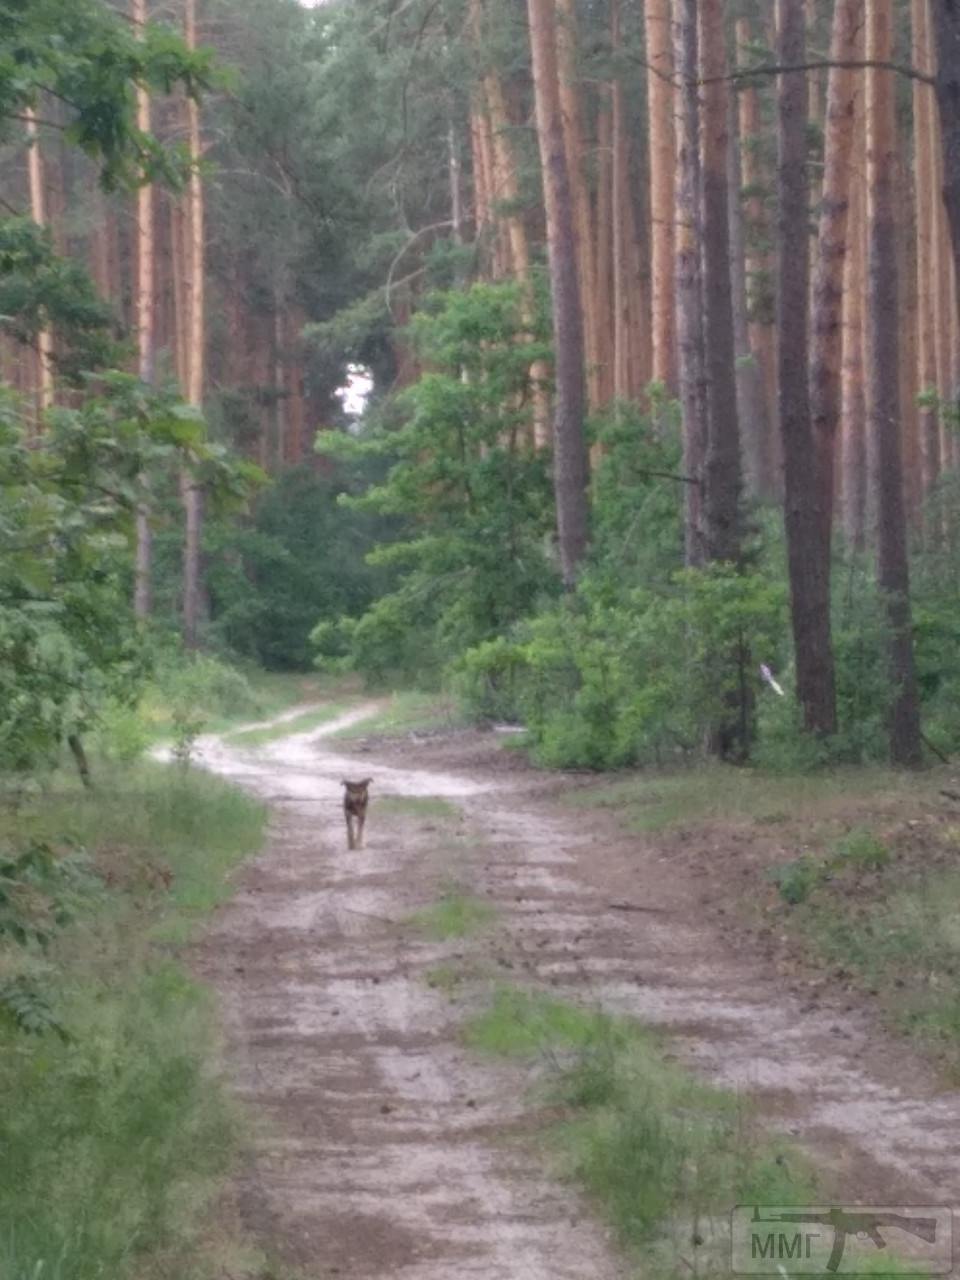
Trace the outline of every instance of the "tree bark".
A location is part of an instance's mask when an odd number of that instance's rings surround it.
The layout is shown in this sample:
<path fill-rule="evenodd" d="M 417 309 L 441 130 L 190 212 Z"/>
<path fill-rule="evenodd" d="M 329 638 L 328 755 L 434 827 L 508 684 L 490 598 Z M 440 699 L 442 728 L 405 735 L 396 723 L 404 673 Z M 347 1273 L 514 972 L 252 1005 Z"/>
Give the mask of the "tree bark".
<path fill-rule="evenodd" d="M 495 195 L 495 176 L 493 170 L 493 148 L 488 110 L 482 82 L 475 87 L 471 108 L 471 136 L 473 160 L 474 214 L 475 234 L 483 252 L 481 260 L 485 264 L 487 277 L 495 280 L 498 275 L 498 239 L 499 233 L 493 213 Z"/>
<path fill-rule="evenodd" d="M 781 492 L 780 472 L 781 460 L 777 414 L 776 338 L 772 289 L 772 265 L 767 244 L 771 238 L 768 215 L 762 192 L 765 179 L 757 152 L 764 132 L 758 90 L 748 83 L 737 92 L 741 146 L 742 183 L 748 194 L 743 208 L 746 246 L 746 267 L 750 323 L 749 336 L 750 348 L 759 363 L 764 388 L 765 432 L 756 459 L 756 485 L 759 496 L 769 501 Z M 746 66 L 743 52 L 754 37 L 749 20 L 740 18 L 736 25 L 739 68 Z"/>
<path fill-rule="evenodd" d="M 479 88 L 475 88 L 471 99 L 470 120 L 471 155 L 472 159 L 473 217 L 475 238 L 478 244 L 482 244 L 489 222 L 489 185 L 485 169 L 485 159 L 481 133 L 482 127 L 480 117 L 484 110 Z"/>
<path fill-rule="evenodd" d="M 631 176 L 631 160 L 633 152 L 628 128 L 624 135 L 622 174 L 624 178 L 625 201 L 623 210 L 628 272 L 626 292 L 627 306 L 628 396 L 637 402 L 642 398 L 652 378 L 652 347 L 650 325 L 651 307 L 649 245 L 649 214 L 638 208 L 636 185 Z"/>
<path fill-rule="evenodd" d="M 583 336 L 573 211 L 560 108 L 557 67 L 556 22 L 553 0 L 528 0 L 537 130 L 540 151 L 546 220 L 554 337 L 555 386 L 553 471 L 561 568 L 565 587 L 572 588 L 588 544 L 587 482 L 588 464 L 584 428 L 585 393 Z"/>
<path fill-rule="evenodd" d="M 731 94 L 729 104 L 728 189 L 730 235 L 730 260 L 736 369 L 737 404 L 743 451 L 745 478 L 748 491 L 753 497 L 762 497 L 763 454 L 767 443 L 768 427 L 766 411 L 766 395 L 761 367 L 751 346 L 746 269 L 746 241 L 742 193 L 743 185 L 739 116 L 735 95 Z"/>
<path fill-rule="evenodd" d="M 691 567 L 703 564 L 705 557 L 703 521 L 703 479 L 707 424 L 707 393 L 703 320 L 703 289 L 700 252 L 702 242 L 699 91 L 697 85 L 699 57 L 696 0 L 673 0 L 675 63 L 681 86 L 679 126 L 677 130 L 676 243 L 676 291 L 680 394 L 682 403 L 684 472 L 695 482 L 685 486 L 685 563 Z"/>
<path fill-rule="evenodd" d="M 704 84 L 702 120 L 702 255 L 707 395 L 707 441 L 704 468 L 703 522 L 705 559 L 709 562 L 741 562 L 741 462 L 737 407 L 730 255 L 728 180 L 729 89 L 723 0 L 701 0 L 699 42 L 701 78 Z M 723 758 L 745 760 L 749 752 L 753 699 L 746 673 L 749 667 L 749 642 L 743 635 L 729 650 L 708 656 L 718 682 L 726 687 L 724 707 L 707 734 L 707 749 Z"/>
<path fill-rule="evenodd" d="M 43 161 L 36 117 L 32 107 L 25 107 L 24 113 L 28 143 L 28 176 L 32 220 L 42 228 L 48 225 Z M 36 339 L 36 410 L 40 416 L 54 405 L 53 353 L 53 336 L 49 327 L 45 326 L 38 333 Z"/>
<path fill-rule="evenodd" d="M 950 329 L 954 302 L 950 266 L 952 256 L 946 208 L 942 199 L 936 199 L 934 211 L 932 261 L 938 402 L 938 431 L 942 471 L 951 471 L 953 461 L 952 432 L 947 411 L 951 397 L 950 379 L 951 375 Z M 935 122 L 937 138 L 935 161 L 937 187 L 942 184 L 943 164 L 942 152 L 939 145 L 940 129 L 938 116 Z"/>
<path fill-rule="evenodd" d="M 828 74 L 823 189 L 813 286 L 813 311 L 810 392 L 816 480 L 824 520 L 821 551 L 829 560 L 834 504 L 835 444 L 841 405 L 842 326 L 843 283 L 848 241 L 851 170 L 860 80 L 856 71 L 835 64 Z M 834 13 L 829 60 L 838 64 L 855 60 L 863 17 L 860 0 L 838 0 Z"/>
<path fill-rule="evenodd" d="M 152 384 L 155 376 L 155 271 L 154 184 L 144 184 L 138 189 L 136 204 L 137 277 L 136 282 L 136 321 L 139 377 L 145 384 Z M 141 475 L 140 482 L 143 492 L 136 509 L 136 541 L 134 579 L 134 614 L 142 622 L 152 613 L 152 530 L 150 522 L 150 508 L 146 493 L 148 478 Z M 137 86 L 137 128 L 144 134 L 151 133 L 151 104 L 147 88 Z M 137 29 L 142 29 L 147 19 L 147 0 L 131 0 L 131 18 Z"/>
<path fill-rule="evenodd" d="M 936 219 L 935 165 L 933 152 L 935 139 L 934 94 L 929 85 L 915 81 L 913 88 L 914 146 L 916 169 L 916 230 L 918 315 L 917 338 L 917 370 L 919 389 L 925 403 L 921 406 L 919 427 L 922 468 L 922 491 L 925 498 L 929 496 L 940 478 L 940 450 L 938 413 L 928 397 L 936 391 L 936 341 L 934 319 L 933 242 Z M 912 62 L 919 71 L 931 73 L 932 65 L 928 0 L 912 0 Z"/>
<path fill-rule="evenodd" d="M 628 399 L 630 388 L 629 309 L 630 250 L 628 209 L 631 196 L 629 186 L 629 157 L 623 83 L 617 76 L 611 86 L 612 136 L 612 265 L 613 287 L 613 395 L 616 400 Z M 611 0 L 611 45 L 615 54 L 621 45 L 620 0 Z"/>
<path fill-rule="evenodd" d="M 896 128 L 893 72 L 873 67 L 866 72 L 867 98 L 869 237 L 869 400 L 877 501 L 877 581 L 886 598 L 891 639 L 889 670 L 891 689 L 889 725 L 891 761 L 897 765 L 918 765 L 921 760 L 919 705 L 913 655 L 909 574 L 900 435 L 898 324 L 898 291 L 895 218 Z M 867 61 L 890 62 L 893 54 L 893 17 L 891 0 L 866 0 Z"/>
<path fill-rule="evenodd" d="M 559 70 L 559 96 L 573 207 L 585 346 L 587 398 L 590 410 L 597 410 L 600 402 L 600 356 L 597 339 L 597 298 L 592 207 L 584 167 L 585 154 L 583 116 L 577 65 L 577 18 L 573 0 L 558 0 L 559 21 L 557 27 Z"/>
<path fill-rule="evenodd" d="M 597 193 L 595 226 L 596 312 L 598 358 L 598 391 L 601 406 L 607 405 L 614 395 L 612 358 L 614 346 L 613 319 L 613 140 L 612 85 L 608 84 L 602 88 L 597 120 L 598 160 Z"/>
<path fill-rule="evenodd" d="M 861 553 L 865 545 L 867 478 L 866 443 L 866 404 L 864 392 L 864 345 L 863 312 L 866 249 L 865 194 L 861 178 L 857 174 L 852 185 L 848 223 L 848 250 L 844 264 L 843 293 L 843 355 L 841 391 L 843 435 L 842 457 L 844 532 L 849 549 Z M 859 147 L 863 145 L 862 112 L 858 112 L 855 128 Z"/>
<path fill-rule="evenodd" d="M 187 98 L 187 106 L 189 154 L 192 164 L 187 193 L 187 228 L 186 247 L 188 260 L 186 346 L 187 375 L 186 396 L 187 402 L 200 410 L 203 406 L 205 381 L 204 198 L 202 178 L 197 167 L 202 155 L 199 106 L 195 99 Z M 196 649 L 199 643 L 199 627 L 203 602 L 202 554 L 203 492 L 199 482 L 191 473 L 184 471 L 183 500 L 185 515 L 185 535 L 183 559 L 183 640 L 187 649 Z M 185 40 L 190 49 L 196 48 L 196 0 L 185 0 Z"/>
<path fill-rule="evenodd" d="M 960 0 L 931 0 L 932 31 L 937 58 L 937 69 L 935 85 L 941 128 L 943 197 L 948 216 L 956 281 L 954 291 L 956 307 L 960 310 L 960 229 Z"/>
<path fill-rule="evenodd" d="M 676 390 L 675 240 L 675 177 L 676 151 L 674 117 L 675 113 L 670 0 L 645 0 L 644 21 L 646 42 L 651 228 L 651 303 L 652 371 L 654 381 L 662 383 L 672 392 Z"/>
<path fill-rule="evenodd" d="M 501 274 L 512 274 L 521 286 L 524 323 L 532 330 L 535 316 L 530 247 L 526 224 L 519 208 L 520 194 L 516 158 L 510 135 L 510 119 L 499 71 L 492 66 L 483 73 L 476 96 L 478 111 L 489 139 L 490 190 L 488 194 L 486 214 L 496 229 Z M 534 447 L 545 448 L 549 441 L 549 372 L 544 363 L 537 361 L 531 368 L 532 434 Z M 470 11 L 471 35 L 478 54 L 483 57 L 483 13 L 481 0 L 471 0 Z M 501 202 L 504 212 L 497 212 L 497 202 Z"/>
<path fill-rule="evenodd" d="M 908 162 L 902 146 L 898 148 L 896 181 L 897 205 L 895 218 L 897 230 L 898 279 L 900 283 L 900 378 L 901 434 L 904 480 L 905 509 L 908 529 L 918 528 L 922 486 L 918 399 L 917 356 L 918 303 L 916 271 L 916 205 L 914 187 L 914 165 Z"/>
<path fill-rule="evenodd" d="M 832 471 L 828 482 L 823 473 L 828 446 L 832 447 L 829 398 L 830 390 L 829 344 L 836 300 L 822 280 L 817 319 L 823 339 L 815 381 L 827 411 L 819 440 L 814 439 L 809 388 L 807 313 L 809 279 L 808 194 L 806 170 L 807 89 L 805 72 L 782 74 L 778 84 L 778 300 L 780 418 L 784 455 L 785 519 L 797 690 L 806 731 L 829 736 L 836 731 L 835 677 L 830 627 L 830 515 L 824 501 L 832 495 Z M 780 64 L 799 65 L 805 61 L 806 44 L 804 0 L 778 0 Z M 836 211 L 825 206 L 820 254 L 836 253 Z M 842 266 L 842 255 L 831 266 Z"/>
<path fill-rule="evenodd" d="M 93 781 L 89 762 L 81 736 L 77 733 L 70 733 L 67 737 L 68 746 L 74 759 L 84 790 L 93 790 Z"/>
<path fill-rule="evenodd" d="M 740 509 L 741 483 L 740 444 L 737 417 L 731 281 L 729 265 L 729 230 L 727 186 L 728 92 L 723 3 L 719 0 L 700 0 L 700 72 L 704 82 L 702 128 L 703 234 L 702 238 L 707 384 L 708 427 L 705 469 L 704 517 L 706 557 L 711 561 L 738 561 L 740 556 Z"/>

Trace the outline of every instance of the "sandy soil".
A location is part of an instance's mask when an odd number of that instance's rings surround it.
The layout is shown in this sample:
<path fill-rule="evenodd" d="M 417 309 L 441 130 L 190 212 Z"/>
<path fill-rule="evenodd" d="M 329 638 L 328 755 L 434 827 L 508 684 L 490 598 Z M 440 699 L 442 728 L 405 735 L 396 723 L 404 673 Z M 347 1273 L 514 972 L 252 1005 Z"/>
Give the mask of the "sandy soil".
<path fill-rule="evenodd" d="M 362 705 L 336 722 L 247 751 L 212 737 L 202 742 L 205 763 L 273 802 L 268 849 L 244 874 L 238 894 L 220 913 L 196 953 L 197 967 L 219 992 L 226 1020 L 228 1069 L 256 1124 L 255 1153 L 237 1191 L 244 1225 L 272 1255 L 309 1276 L 419 1280 L 608 1280 L 630 1270 L 573 1189 L 553 1178 L 530 1130 L 524 1069 L 480 1060 L 459 1045 L 463 1006 L 427 984 L 431 971 L 448 962 L 547 986 L 668 1028 L 678 1055 L 709 1078 L 741 1090 L 760 1118 L 796 1137 L 810 1151 L 839 1203 L 960 1205 L 960 1095 L 944 1088 L 906 1045 L 890 1039 L 849 994 L 783 973 L 704 902 L 703 883 L 653 841 L 625 836 L 610 817 L 566 810 L 556 797 L 571 781 L 535 772 L 497 748 L 493 736 L 462 732 L 435 739 L 337 744 L 329 734 L 370 714 Z M 497 924 L 479 940 L 429 943 L 408 923 L 412 911 L 434 901 L 452 881 L 497 905 Z M 348 854 L 343 833 L 339 779 L 372 775 L 374 796 L 445 797 L 461 814 L 452 822 L 371 805 L 366 850 Z"/>

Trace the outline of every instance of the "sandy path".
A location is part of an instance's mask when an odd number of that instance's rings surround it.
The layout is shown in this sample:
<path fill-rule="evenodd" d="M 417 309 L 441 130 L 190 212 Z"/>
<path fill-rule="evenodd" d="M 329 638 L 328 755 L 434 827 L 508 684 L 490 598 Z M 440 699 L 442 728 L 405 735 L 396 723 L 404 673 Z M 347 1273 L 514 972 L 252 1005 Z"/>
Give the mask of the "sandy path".
<path fill-rule="evenodd" d="M 548 1179 L 530 1146 L 505 1137 L 522 1124 L 525 1078 L 516 1071 L 474 1061 L 458 1044 L 459 1011 L 423 978 L 432 967 L 463 947 L 424 942 L 403 920 L 418 907 L 435 900 L 448 871 L 446 842 L 422 822 L 371 819 L 365 852 L 346 852 L 338 779 L 359 774 L 356 759 L 324 749 L 323 738 L 370 713 L 362 707 L 316 730 L 245 751 L 209 737 L 200 744 L 205 765 L 276 801 L 267 851 L 245 872 L 240 892 L 220 913 L 197 955 L 198 966 L 222 996 L 230 1072 L 257 1125 L 256 1155 L 238 1194 L 243 1223 L 269 1252 L 307 1277 L 398 1278 L 405 1280 L 613 1280 L 627 1273 L 572 1191 Z M 494 784 L 445 774 L 371 764 L 377 795 L 429 795 L 464 800 L 489 792 Z"/>
<path fill-rule="evenodd" d="M 671 1029 L 679 1054 L 713 1079 L 745 1091 L 762 1117 L 797 1136 L 814 1155 L 839 1202 L 960 1205 L 960 1094 L 946 1093 L 905 1046 L 887 1041 L 856 1007 L 786 987 L 702 914 L 696 885 L 679 878 L 656 849 L 625 838 L 612 822 L 563 810 L 550 798 L 556 779 L 456 761 L 456 751 L 425 749 L 415 743 L 356 756 L 324 742 L 329 733 L 370 713 L 364 706 L 335 722 L 247 753 L 212 739 L 204 744 L 207 765 L 278 801 L 269 848 L 245 877 L 242 891 L 221 914 L 202 951 L 201 964 L 223 996 L 236 1084 L 263 1122 L 257 1158 L 244 1186 L 247 1223 L 313 1276 L 597 1280 L 627 1272 L 571 1190 L 545 1179 L 530 1145 L 505 1138 L 521 1122 L 523 1077 L 475 1060 L 458 1046 L 456 1029 L 463 1012 L 424 984 L 430 967 L 472 948 L 424 943 L 399 921 L 437 896 L 455 858 L 457 878 L 497 903 L 501 922 L 484 945 L 486 963 L 513 980 L 536 980 Z M 444 796 L 461 806 L 466 822 L 454 852 L 450 832 L 372 812 L 367 851 L 348 855 L 342 841 L 338 778 L 372 774 L 376 794 Z M 654 911 L 610 909 L 625 902 Z"/>

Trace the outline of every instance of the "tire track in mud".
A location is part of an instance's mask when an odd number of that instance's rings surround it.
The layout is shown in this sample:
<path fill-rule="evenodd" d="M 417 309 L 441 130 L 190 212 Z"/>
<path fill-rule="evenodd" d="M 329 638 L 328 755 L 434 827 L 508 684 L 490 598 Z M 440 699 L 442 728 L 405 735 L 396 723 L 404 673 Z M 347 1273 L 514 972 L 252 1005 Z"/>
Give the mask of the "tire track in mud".
<path fill-rule="evenodd" d="M 626 838 L 610 820 L 564 812 L 545 793 L 557 780 L 482 768 L 436 769 L 415 744 L 363 755 L 336 754 L 328 735 L 371 714 L 369 705 L 307 734 L 292 735 L 254 753 L 205 739 L 205 764 L 277 802 L 267 852 L 250 867 L 238 896 L 223 909 L 200 951 L 199 965 L 222 995 L 232 1078 L 260 1124 L 255 1159 L 241 1189 L 246 1224 L 310 1276 L 401 1277 L 405 1280 L 607 1280 L 629 1270 L 571 1190 L 546 1178 L 532 1143 L 514 1140 L 523 1131 L 524 1072 L 472 1059 L 458 1044 L 457 1025 L 464 1014 L 423 980 L 431 968 L 450 959 L 466 961 L 474 946 L 425 943 L 402 921 L 435 898 L 456 857 L 456 875 L 499 908 L 498 924 L 479 946 L 485 964 L 513 980 L 532 981 L 669 1029 L 677 1054 L 711 1080 L 738 1089 L 763 1120 L 796 1136 L 813 1155 L 838 1202 L 960 1204 L 960 1095 L 945 1092 L 909 1049 L 883 1037 L 857 1008 L 790 989 L 701 916 L 697 886 L 679 879 L 653 846 Z M 338 782 L 359 769 L 374 776 L 373 794 L 442 797 L 456 802 L 465 817 L 458 831 L 371 812 L 367 850 L 350 854 L 344 847 Z"/>

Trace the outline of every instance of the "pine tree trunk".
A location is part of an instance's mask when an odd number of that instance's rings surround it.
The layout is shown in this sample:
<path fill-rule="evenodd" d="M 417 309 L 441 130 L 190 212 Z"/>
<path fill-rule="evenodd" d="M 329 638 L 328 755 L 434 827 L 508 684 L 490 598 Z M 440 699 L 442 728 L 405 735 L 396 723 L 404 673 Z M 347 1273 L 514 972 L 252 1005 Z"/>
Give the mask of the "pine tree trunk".
<path fill-rule="evenodd" d="M 812 296 L 813 309 L 810 392 L 816 482 L 824 523 L 820 552 L 829 560 L 832 533 L 836 439 L 841 403 L 842 323 L 844 267 L 848 250 L 848 233 L 852 154 L 856 128 L 856 110 L 861 81 L 857 71 L 839 64 L 852 62 L 857 56 L 862 13 L 860 0 L 838 0 L 834 13 L 830 52 L 831 68 L 828 79 L 825 136 L 823 188 Z"/>
<path fill-rule="evenodd" d="M 843 435 L 842 455 L 844 531 L 848 548 L 861 553 L 865 545 L 867 486 L 866 429 L 866 404 L 864 390 L 864 343 L 863 310 L 866 264 L 865 192 L 860 175 L 855 173 L 852 185 L 848 223 L 848 251 L 844 264 L 843 291 L 843 355 L 841 392 Z M 858 147 L 863 147 L 862 111 L 858 111 L 855 129 Z"/>
<path fill-rule="evenodd" d="M 749 344 L 760 367 L 764 392 L 764 433 L 756 458 L 756 488 L 759 496 L 768 500 L 778 495 L 781 489 L 780 474 L 781 455 L 777 415 L 776 335 L 774 324 L 771 277 L 773 272 L 767 243 L 772 240 L 766 205 L 762 194 L 765 178 L 758 156 L 758 149 L 763 133 L 758 90 L 748 83 L 738 93 L 742 183 L 749 194 L 744 204 L 745 244 L 748 301 L 750 317 Z M 746 66 L 744 51 L 754 37 L 748 19 L 739 19 L 736 24 L 738 67 Z"/>
<path fill-rule="evenodd" d="M 574 217 L 585 347 L 587 399 L 591 411 L 597 410 L 600 402 L 600 356 L 597 338 L 596 283 L 592 207 L 584 168 L 585 156 L 583 117 L 577 67 L 577 18 L 573 0 L 558 0 L 558 20 L 557 31 L 559 68 L 559 94 Z"/>
<path fill-rule="evenodd" d="M 891 761 L 897 765 L 919 765 L 921 758 L 919 706 L 913 656 L 907 539 L 900 440 L 898 300 L 895 211 L 896 135 L 894 73 L 874 67 L 867 71 L 867 153 L 869 217 L 869 397 L 877 505 L 877 548 L 878 584 L 886 596 L 890 634 L 890 667 L 891 699 L 889 725 Z M 866 0 L 867 60 L 888 63 L 893 57 L 893 0 Z"/>
<path fill-rule="evenodd" d="M 762 497 L 761 481 L 763 470 L 762 454 L 765 448 L 768 428 L 762 370 L 751 347 L 746 271 L 746 247 L 742 189 L 743 185 L 738 111 L 735 95 L 731 94 L 729 102 L 728 191 L 730 234 L 730 261 L 736 367 L 737 404 L 743 451 L 745 478 L 748 491 L 753 497 Z"/>
<path fill-rule="evenodd" d="M 700 0 L 700 69 L 704 85 L 702 121 L 703 286 L 707 387 L 707 440 L 704 474 L 703 514 L 705 555 L 708 562 L 741 562 L 741 464 L 737 409 L 731 278 L 727 167 L 728 155 L 729 90 L 723 0 Z M 707 661 L 714 667 L 716 681 L 726 686 L 725 705 L 707 734 L 707 749 L 723 758 L 744 760 L 749 753 L 753 698 L 747 674 L 750 662 L 748 637 L 743 636 L 728 651 L 711 654 Z"/>
<path fill-rule="evenodd" d="M 186 396 L 189 379 L 188 336 L 189 332 L 188 311 L 190 265 L 189 260 L 187 214 L 182 200 L 175 200 L 168 197 L 172 286 L 172 320 L 171 327 L 174 365 L 178 382 L 182 392 Z"/>
<path fill-rule="evenodd" d="M 486 162 L 492 169 L 486 180 L 491 184 L 488 192 L 486 214 L 496 229 L 499 268 L 503 275 L 511 274 L 521 284 L 523 295 L 523 322 L 533 328 L 535 312 L 529 240 L 526 224 L 519 207 L 520 193 L 516 159 L 510 135 L 510 121 L 503 86 L 497 69 L 492 67 L 483 74 L 476 96 L 480 116 L 489 139 L 489 158 Z M 549 372 L 543 362 L 537 362 L 531 367 L 532 432 L 534 447 L 545 448 L 549 441 Z M 482 52 L 483 30 L 483 14 L 480 0 L 472 0 L 470 8 L 471 33 L 476 49 Z M 495 205 L 499 202 L 507 209 L 502 215 L 495 214 Z M 501 231 L 501 226 L 506 232 L 505 242 Z"/>
<path fill-rule="evenodd" d="M 296 466 L 303 462 L 306 450 L 304 437 L 305 421 L 303 361 L 301 334 L 307 318 L 299 308 L 292 308 L 285 316 L 287 359 L 286 368 L 285 394 L 288 407 L 288 431 L 286 463 Z"/>
<path fill-rule="evenodd" d="M 193 165 L 187 189 L 187 252 L 188 258 L 186 347 L 187 371 L 186 399 L 190 405 L 202 410 L 205 384 L 204 196 L 201 176 L 197 168 L 202 153 L 201 148 L 199 105 L 195 99 L 187 98 L 189 154 Z M 188 650 L 199 645 L 199 628 L 204 596 L 201 553 L 203 518 L 203 493 L 199 481 L 185 471 L 183 490 L 185 517 L 185 537 L 183 559 L 183 641 Z M 185 37 L 188 48 L 196 48 L 196 0 L 185 0 Z"/>
<path fill-rule="evenodd" d="M 700 64 L 704 87 L 702 124 L 703 234 L 702 238 L 708 422 L 705 470 L 704 517 L 706 557 L 711 561 L 738 561 L 740 556 L 740 516 L 741 474 L 736 392 L 731 281 L 729 262 L 729 228 L 727 187 L 728 93 L 723 0 L 700 0 Z"/>
<path fill-rule="evenodd" d="M 612 83 L 611 94 L 612 141 L 612 260 L 613 294 L 613 395 L 616 400 L 628 399 L 630 387 L 629 314 L 629 221 L 628 212 L 631 195 L 629 187 L 629 157 L 623 84 L 618 76 Z M 611 0 L 611 43 L 614 54 L 621 47 L 620 0 Z"/>
<path fill-rule="evenodd" d="M 938 416 L 935 406 L 926 402 L 936 389 L 936 342 L 934 320 L 933 243 L 938 197 L 934 184 L 935 106 L 933 89 L 915 80 L 913 87 L 914 144 L 916 168 L 916 230 L 918 315 L 917 338 L 917 372 L 920 392 L 925 402 L 921 408 L 919 427 L 923 475 L 921 491 L 928 498 L 940 479 L 940 449 Z M 932 66 L 928 0 L 912 0 L 912 26 L 913 64 L 919 71 L 930 73 Z"/>
<path fill-rule="evenodd" d="M 535 309 L 529 240 L 526 225 L 519 209 L 520 192 L 516 161 L 509 135 L 509 119 L 501 82 L 497 73 L 491 70 L 484 79 L 492 138 L 492 156 L 498 191 L 496 199 L 503 202 L 509 211 L 503 217 L 507 235 L 504 265 L 520 284 L 523 292 L 523 322 L 533 328 Z M 533 431 L 533 442 L 536 448 L 545 448 L 549 441 L 549 371 L 543 363 L 538 361 L 531 368 Z"/>
<path fill-rule="evenodd" d="M 47 228 L 47 218 L 44 168 L 36 117 L 32 107 L 25 107 L 24 112 L 28 142 L 28 171 L 31 211 L 32 220 L 42 228 Z M 54 404 L 53 349 L 53 334 L 47 326 L 38 331 L 36 342 L 36 408 L 38 415 L 47 411 Z"/>
<path fill-rule="evenodd" d="M 155 256 L 154 233 L 154 189 L 152 184 L 145 184 L 137 191 L 136 212 L 137 273 L 136 286 L 136 318 L 139 378 L 146 384 L 152 384 L 155 376 Z M 150 521 L 150 508 L 146 493 L 148 478 L 141 475 L 140 484 L 143 491 L 136 510 L 136 533 L 134 603 L 135 616 L 143 622 L 152 613 L 152 531 Z M 137 128 L 144 134 L 151 133 L 151 107 L 149 93 L 144 87 L 137 87 Z M 147 19 L 147 0 L 132 0 L 131 17 L 136 27 L 141 30 Z"/>
<path fill-rule="evenodd" d="M 662 383 L 671 391 L 676 391 L 675 243 L 675 178 L 676 150 L 674 120 L 675 113 L 670 0 L 645 0 L 644 13 L 646 44 L 651 225 L 651 294 L 652 372 L 654 381 Z"/>
<path fill-rule="evenodd" d="M 595 304 L 599 366 L 598 375 L 598 392 L 601 406 L 607 405 L 614 395 L 612 354 L 614 346 L 613 326 L 613 147 L 612 86 L 606 85 L 601 92 L 601 99 L 598 110 L 597 130 L 598 142 L 595 261 L 597 294 Z"/>
<path fill-rule="evenodd" d="M 492 146 L 490 127 L 482 84 L 475 86 L 471 108 L 471 133 L 475 236 L 482 251 L 481 258 L 489 278 L 496 278 L 496 230 L 493 215 L 494 187 L 494 176 L 492 170 Z"/>
<path fill-rule="evenodd" d="M 555 386 L 553 471 L 561 568 L 565 585 L 572 589 L 587 545 L 588 531 L 587 489 L 588 467 L 584 427 L 585 396 L 583 336 L 573 211 L 559 100 L 554 0 L 528 0 L 538 141 L 540 150 L 546 219 L 554 337 Z"/>
<path fill-rule="evenodd" d="M 482 143 L 480 115 L 484 109 L 480 101 L 480 89 L 476 88 L 472 96 L 470 113 L 471 165 L 473 196 L 474 232 L 477 243 L 482 244 L 487 231 L 490 217 L 489 208 L 488 181 L 485 171 L 485 160 Z"/>
<path fill-rule="evenodd" d="M 901 291 L 900 306 L 900 379 L 901 433 L 906 517 L 909 529 L 918 528 L 922 484 L 920 458 L 917 367 L 918 302 L 916 282 L 916 214 L 912 163 L 908 165 L 902 146 L 898 151 L 898 164 L 895 184 L 898 198 L 896 214 L 898 279 Z"/>
<path fill-rule="evenodd" d="M 448 106 L 447 141 L 447 169 L 450 194 L 451 228 L 453 243 L 460 248 L 464 242 L 464 219 L 461 157 L 454 116 L 453 103 Z M 462 282 L 463 270 L 458 267 L 457 276 Z"/>
<path fill-rule="evenodd" d="M 698 60 L 697 0 L 673 0 L 675 63 L 681 87 L 679 126 L 677 130 L 676 249 L 676 288 L 680 394 L 683 413 L 684 472 L 691 482 L 685 486 L 685 562 L 690 567 L 702 564 L 705 558 L 703 522 L 703 476 L 706 445 L 707 399 L 700 248 L 702 240 Z"/>
<path fill-rule="evenodd" d="M 638 402 L 642 398 L 652 378 L 652 348 L 650 318 L 651 310 L 649 246 L 649 216 L 641 211 L 639 215 L 635 195 L 637 184 L 631 180 L 630 149 L 629 139 L 625 148 L 624 172 L 626 189 L 624 216 L 628 268 L 627 303 L 628 397 Z"/>
<path fill-rule="evenodd" d="M 948 217 L 956 282 L 954 290 L 955 304 L 960 310 L 960 300 L 956 297 L 960 284 L 960 0 L 931 0 L 932 31 L 937 60 L 936 92 L 941 126 L 943 195 Z"/>
<path fill-rule="evenodd" d="M 275 283 L 272 317 L 273 321 L 272 340 L 272 388 L 273 420 L 273 469 L 275 474 L 279 474 L 283 468 L 286 450 L 287 434 L 287 407 L 285 391 L 284 342 L 284 321 L 286 304 L 279 284 Z"/>
<path fill-rule="evenodd" d="M 780 76 L 778 87 L 778 301 L 780 422 L 783 442 L 786 528 L 797 690 L 806 731 L 828 736 L 836 731 L 835 677 L 830 627 L 830 513 L 825 501 L 832 498 L 832 469 L 828 480 L 824 472 L 828 454 L 832 461 L 831 381 L 831 327 L 836 324 L 834 283 L 821 277 L 816 320 L 822 340 L 813 383 L 821 395 L 821 432 L 814 441 L 808 380 L 807 306 L 809 282 L 808 194 L 806 171 L 807 91 L 805 72 L 794 72 Z M 806 59 L 804 0 L 778 0 L 780 42 L 777 61 L 784 65 L 802 65 Z M 821 227 L 821 256 L 830 258 L 827 270 L 842 268 L 842 229 L 838 224 L 841 191 L 833 191 L 833 205 L 825 204 Z"/>

